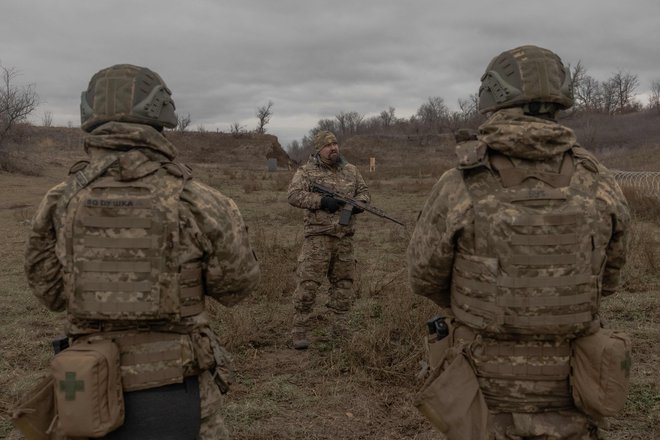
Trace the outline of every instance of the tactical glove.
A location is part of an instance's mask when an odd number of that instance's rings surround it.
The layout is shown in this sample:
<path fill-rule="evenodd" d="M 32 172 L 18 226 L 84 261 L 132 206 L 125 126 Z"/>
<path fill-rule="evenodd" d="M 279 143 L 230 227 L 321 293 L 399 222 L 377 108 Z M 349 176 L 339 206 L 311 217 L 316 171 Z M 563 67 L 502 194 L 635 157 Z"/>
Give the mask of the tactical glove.
<path fill-rule="evenodd" d="M 356 206 L 353 206 L 352 210 L 352 214 L 359 214 L 364 212 L 364 209 L 361 208 Z"/>
<path fill-rule="evenodd" d="M 322 209 L 330 213 L 334 213 L 342 207 L 344 203 L 341 202 L 331 197 L 325 196 L 321 198 L 321 209 Z"/>

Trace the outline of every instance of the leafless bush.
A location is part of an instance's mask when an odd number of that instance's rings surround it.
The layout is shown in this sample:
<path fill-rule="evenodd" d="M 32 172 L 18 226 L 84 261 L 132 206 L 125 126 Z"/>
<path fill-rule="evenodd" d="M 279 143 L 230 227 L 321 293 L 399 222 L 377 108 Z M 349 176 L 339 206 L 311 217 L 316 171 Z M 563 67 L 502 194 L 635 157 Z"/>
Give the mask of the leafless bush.
<path fill-rule="evenodd" d="M 33 84 L 19 87 L 15 83 L 19 72 L 14 68 L 6 68 L 0 64 L 0 145 L 1 147 L 8 135 L 17 125 L 25 121 L 28 116 L 35 110 L 39 102 L 39 98 Z"/>
<path fill-rule="evenodd" d="M 29 159 L 24 155 L 15 151 L 4 151 L 0 156 L 0 170 L 16 174 L 20 174 L 28 176 L 40 176 L 44 173 L 44 168 L 42 164 Z"/>
<path fill-rule="evenodd" d="M 579 143 L 586 148 L 595 151 L 611 147 L 620 147 L 631 148 L 646 144 L 649 139 L 660 139 L 660 126 L 657 113 L 653 111 L 644 111 L 620 115 L 609 115 L 601 113 L 579 113 L 562 120 L 560 122 L 567 125 L 575 131 Z"/>
<path fill-rule="evenodd" d="M 246 136 L 248 133 L 245 127 L 243 126 L 238 122 L 233 122 L 230 126 L 230 133 L 236 138 L 244 136 Z"/>
<path fill-rule="evenodd" d="M 192 121 L 190 113 L 189 113 L 184 116 L 185 115 L 177 115 L 177 125 L 175 128 L 175 130 L 182 133 L 185 132 L 190 125 Z"/>
<path fill-rule="evenodd" d="M 45 127 L 51 127 L 53 122 L 53 120 L 52 113 L 49 111 L 45 111 L 42 118 L 42 125 Z"/>
<path fill-rule="evenodd" d="M 630 291 L 640 291 L 651 289 L 658 284 L 658 269 L 660 269 L 660 252 L 656 236 L 657 225 L 634 218 L 627 232 L 628 246 L 628 255 L 627 262 L 621 273 L 622 285 L 625 290 Z"/>

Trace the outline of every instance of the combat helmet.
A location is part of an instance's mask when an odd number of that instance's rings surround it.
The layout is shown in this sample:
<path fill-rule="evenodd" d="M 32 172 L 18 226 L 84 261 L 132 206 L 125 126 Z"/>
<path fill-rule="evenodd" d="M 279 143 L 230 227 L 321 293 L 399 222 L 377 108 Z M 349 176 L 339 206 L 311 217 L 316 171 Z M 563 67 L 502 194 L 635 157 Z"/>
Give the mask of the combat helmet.
<path fill-rule="evenodd" d="M 574 101 L 569 69 L 563 64 L 559 56 L 552 51 L 532 45 L 528 45 L 505 51 L 492 59 L 481 79 L 478 108 L 479 112 L 483 114 L 505 108 L 521 106 L 539 107 L 541 105 L 549 105 L 556 110 L 570 108 Z"/>
<path fill-rule="evenodd" d="M 100 70 L 91 78 L 87 90 L 81 93 L 81 128 L 85 131 L 90 132 L 99 125 L 112 121 L 138 123 L 151 125 L 158 129 L 176 127 L 177 121 L 174 102 L 171 97 L 171 91 L 159 75 L 148 68 L 127 64 L 119 64 Z"/>

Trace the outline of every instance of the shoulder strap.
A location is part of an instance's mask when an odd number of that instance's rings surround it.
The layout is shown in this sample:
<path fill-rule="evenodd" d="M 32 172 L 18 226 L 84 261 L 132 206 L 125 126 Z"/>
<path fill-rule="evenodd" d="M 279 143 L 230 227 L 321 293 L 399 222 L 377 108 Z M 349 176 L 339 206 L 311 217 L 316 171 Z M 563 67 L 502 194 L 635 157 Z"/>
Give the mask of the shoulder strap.
<path fill-rule="evenodd" d="M 572 147 L 571 151 L 574 157 L 588 170 L 594 173 L 599 173 L 600 162 L 596 158 L 592 153 L 578 145 Z"/>
<path fill-rule="evenodd" d="M 192 179 L 193 175 L 190 167 L 179 161 L 175 160 L 171 162 L 164 162 L 162 165 L 169 174 L 182 178 L 184 181 L 184 183 Z"/>
<path fill-rule="evenodd" d="M 75 196 L 79 192 L 100 176 L 118 160 L 118 155 L 114 154 L 110 154 L 100 159 L 93 161 L 83 168 L 76 171 L 68 176 L 63 193 L 57 203 L 54 219 L 55 218 L 57 222 L 64 218 L 64 214 L 70 202 Z M 68 267 L 72 267 L 73 261 L 73 251 L 72 234 L 73 222 L 69 221 L 59 225 L 60 228 L 64 228 L 64 233 L 66 240 Z"/>
<path fill-rule="evenodd" d="M 66 185 L 62 195 L 57 203 L 56 212 L 60 213 L 64 211 L 73 197 L 81 190 L 90 184 L 94 180 L 99 177 L 118 160 L 117 154 L 109 154 L 101 159 L 93 161 L 83 168 L 71 173 L 66 180 Z M 55 218 L 61 218 L 58 214 Z"/>

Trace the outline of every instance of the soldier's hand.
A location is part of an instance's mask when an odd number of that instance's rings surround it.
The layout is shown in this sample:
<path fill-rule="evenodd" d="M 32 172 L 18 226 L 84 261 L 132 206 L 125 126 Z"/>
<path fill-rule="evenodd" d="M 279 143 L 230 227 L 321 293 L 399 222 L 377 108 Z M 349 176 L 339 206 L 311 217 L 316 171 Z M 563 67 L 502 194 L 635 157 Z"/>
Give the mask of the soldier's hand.
<path fill-rule="evenodd" d="M 359 214 L 364 212 L 364 209 L 361 208 L 357 206 L 353 206 L 352 210 L 352 214 Z"/>
<path fill-rule="evenodd" d="M 330 213 L 333 213 L 340 209 L 344 204 L 344 203 L 337 200 L 331 197 L 325 196 L 321 198 L 321 209 L 322 209 Z"/>

